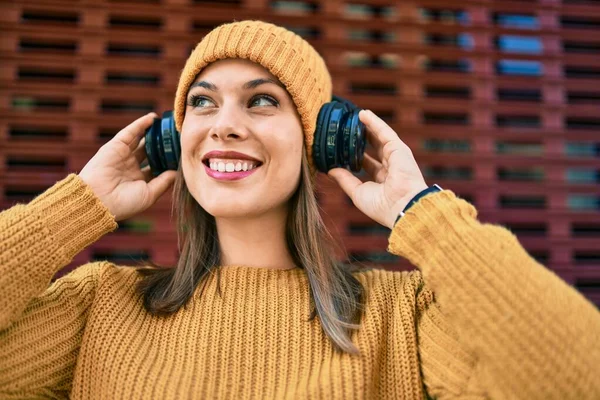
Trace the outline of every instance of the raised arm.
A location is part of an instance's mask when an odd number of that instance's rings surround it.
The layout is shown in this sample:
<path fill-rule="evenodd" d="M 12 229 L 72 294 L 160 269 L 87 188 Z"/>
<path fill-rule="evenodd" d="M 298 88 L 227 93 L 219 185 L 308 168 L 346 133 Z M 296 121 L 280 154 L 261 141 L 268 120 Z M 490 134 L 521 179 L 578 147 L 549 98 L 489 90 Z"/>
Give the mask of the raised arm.
<path fill-rule="evenodd" d="M 530 257 L 513 234 L 503 227 L 479 223 L 473 206 L 446 190 L 423 197 L 396 223 L 396 217 L 427 187 L 410 149 L 389 126 L 372 112 L 362 110 L 358 116 L 367 128 L 367 138 L 377 152 L 373 156 L 365 154 L 363 166 L 373 181 L 362 182 L 345 169 L 333 168 L 328 173 L 350 197 L 357 208 L 377 222 L 392 229 L 388 251 L 406 258 L 420 270 L 431 297 L 423 309 L 418 328 L 420 337 L 421 359 L 425 383 L 434 395 L 440 398 L 488 397 L 501 399 L 600 398 L 600 380 L 596 378 L 600 357 L 600 314 L 592 304 L 555 274 Z M 436 364 L 446 365 L 453 377 L 462 376 L 459 380 L 433 372 Z M 444 350 L 437 355 L 430 350 L 434 347 Z M 461 349 L 458 359 L 453 349 Z"/>
<path fill-rule="evenodd" d="M 103 235 L 116 227 L 113 217 L 77 175 L 69 175 L 27 205 L 16 205 L 0 214 L 0 348 L 0 398 L 29 398 L 38 396 L 67 397 L 83 331 L 87 318 L 87 312 L 93 300 L 102 265 L 97 263 L 86 264 L 50 285 L 51 278 L 62 268 L 68 264 L 77 253 Z"/>
<path fill-rule="evenodd" d="M 80 267 L 48 286 L 53 276 L 87 246 L 117 227 L 117 221 L 139 213 L 152 205 L 167 190 L 174 179 L 175 171 L 168 171 L 153 179 L 148 168 L 140 169 L 140 163 L 146 156 L 141 138 L 145 128 L 150 125 L 153 115 L 149 114 L 131 123 L 101 148 L 78 175 L 72 174 L 46 191 L 27 205 L 18 204 L 0 214 L 0 398 L 36 398 L 43 397 L 66 398 L 70 390 L 73 372 L 90 308 L 107 263 L 91 263 Z"/>
<path fill-rule="evenodd" d="M 529 256 L 512 233 L 503 227 L 479 223 L 475 208 L 448 190 L 421 198 L 398 222 L 390 235 L 388 251 L 406 258 L 421 270 L 426 285 L 420 304 L 422 315 L 418 328 L 419 342 L 425 383 L 431 394 L 441 399 L 480 395 L 494 399 L 600 399 L 600 382 L 597 378 L 600 355 L 600 313 L 591 303 L 554 273 Z M 463 351 L 472 361 L 460 388 L 452 387 L 432 365 L 452 365 L 455 359 L 444 350 L 433 354 L 431 348 L 445 345 Z"/>
<path fill-rule="evenodd" d="M 14 320 L 20 316 L 31 299 L 40 294 L 48 287 L 53 276 L 70 262 L 77 253 L 106 233 L 116 228 L 116 223 L 112 216 L 92 192 L 77 175 L 72 174 L 49 189 L 27 205 L 18 204 L 0 214 L 0 292 L 0 332 L 9 327 Z"/>

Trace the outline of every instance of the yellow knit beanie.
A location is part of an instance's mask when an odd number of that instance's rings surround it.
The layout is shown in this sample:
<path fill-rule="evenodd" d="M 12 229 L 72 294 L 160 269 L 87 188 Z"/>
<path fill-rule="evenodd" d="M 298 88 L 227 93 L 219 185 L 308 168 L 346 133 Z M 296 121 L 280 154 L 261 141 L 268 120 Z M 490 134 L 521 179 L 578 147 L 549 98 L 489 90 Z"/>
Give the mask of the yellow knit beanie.
<path fill-rule="evenodd" d="M 314 180 L 317 170 L 312 157 L 312 147 L 317 118 L 321 106 L 332 99 L 332 86 L 331 77 L 323 59 L 309 43 L 295 33 L 284 28 L 266 22 L 249 20 L 230 23 L 219 26 L 207 34 L 198 44 L 186 62 L 178 83 L 174 106 L 174 116 L 177 130 L 181 132 L 185 113 L 187 92 L 200 71 L 210 63 L 218 60 L 230 58 L 241 58 L 250 60 L 263 66 L 282 82 L 291 96 L 301 117 L 311 175 Z"/>

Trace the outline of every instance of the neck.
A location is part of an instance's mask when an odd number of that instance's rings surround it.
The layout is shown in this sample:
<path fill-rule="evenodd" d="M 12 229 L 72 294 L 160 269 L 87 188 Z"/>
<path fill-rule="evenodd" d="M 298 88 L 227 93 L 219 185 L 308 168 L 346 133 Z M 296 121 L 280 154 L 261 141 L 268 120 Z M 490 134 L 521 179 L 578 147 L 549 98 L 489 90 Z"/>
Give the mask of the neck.
<path fill-rule="evenodd" d="M 216 218 L 216 224 L 221 251 L 221 265 L 241 265 L 245 266 L 275 269 L 290 269 L 297 266 L 294 262 L 288 250 L 285 233 L 287 210 L 271 210 L 267 213 L 251 217 L 235 218 Z"/>

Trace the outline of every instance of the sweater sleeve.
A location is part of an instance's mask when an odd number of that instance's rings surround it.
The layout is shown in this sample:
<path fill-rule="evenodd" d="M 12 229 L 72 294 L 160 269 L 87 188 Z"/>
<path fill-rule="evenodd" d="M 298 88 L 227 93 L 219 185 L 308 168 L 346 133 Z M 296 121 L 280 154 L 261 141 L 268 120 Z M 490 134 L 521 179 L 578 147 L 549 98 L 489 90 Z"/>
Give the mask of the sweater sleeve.
<path fill-rule="evenodd" d="M 0 331 L 6 329 L 23 311 L 32 298 L 42 293 L 49 285 L 53 276 L 70 262 L 76 254 L 108 232 L 114 230 L 117 226 L 114 218 L 86 184 L 75 173 L 57 183 L 26 205 L 18 204 L 0 214 Z"/>
<path fill-rule="evenodd" d="M 396 224 L 390 235 L 388 251 L 406 258 L 418 268 L 424 279 L 424 285 L 417 297 L 417 307 L 421 309 L 417 330 L 423 379 L 429 394 L 439 399 L 450 398 L 533 399 L 600 398 L 600 382 L 597 378 L 597 367 L 600 363 L 600 313 L 588 300 L 554 273 L 530 257 L 511 232 L 501 226 L 479 223 L 475 207 L 446 190 L 422 198 Z"/>
<path fill-rule="evenodd" d="M 94 296 L 103 263 L 92 263 L 83 265 L 50 285 L 53 276 L 73 259 L 76 254 L 108 232 L 117 228 L 114 218 L 83 181 L 77 175 L 71 174 L 26 205 L 18 204 L 0 213 L 0 392 L 3 398 L 17 398 L 42 396 L 63 397 L 70 383 L 88 310 Z"/>
<path fill-rule="evenodd" d="M 415 309 L 418 348 L 422 379 L 428 395 L 437 400 L 456 399 L 484 400 L 489 398 L 486 394 L 474 371 L 479 365 L 476 353 L 460 340 L 457 332 L 440 310 L 439 305 L 435 300 L 435 295 L 425 283 L 420 271 L 413 271 L 411 278 L 413 286 L 416 290 L 416 311 Z"/>
<path fill-rule="evenodd" d="M 0 331 L 0 399 L 46 398 L 67 399 L 71 390 L 74 371 L 89 310 L 94 298 L 103 270 L 108 263 L 87 263 L 55 281 L 41 294 L 31 299 L 24 311 L 13 322 L 9 328 Z"/>

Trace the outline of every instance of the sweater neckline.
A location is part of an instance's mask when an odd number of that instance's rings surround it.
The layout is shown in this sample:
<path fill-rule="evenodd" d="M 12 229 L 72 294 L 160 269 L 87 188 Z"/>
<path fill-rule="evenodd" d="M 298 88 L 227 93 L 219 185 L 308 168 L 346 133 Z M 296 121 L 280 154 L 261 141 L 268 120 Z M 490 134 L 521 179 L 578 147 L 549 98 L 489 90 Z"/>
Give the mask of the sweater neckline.
<path fill-rule="evenodd" d="M 223 271 L 239 271 L 239 270 L 257 273 L 268 274 L 284 274 L 303 271 L 302 268 L 297 267 L 286 269 L 273 268 L 252 266 L 248 265 L 238 264 L 232 264 L 228 265 L 222 265 L 217 268 Z"/>

